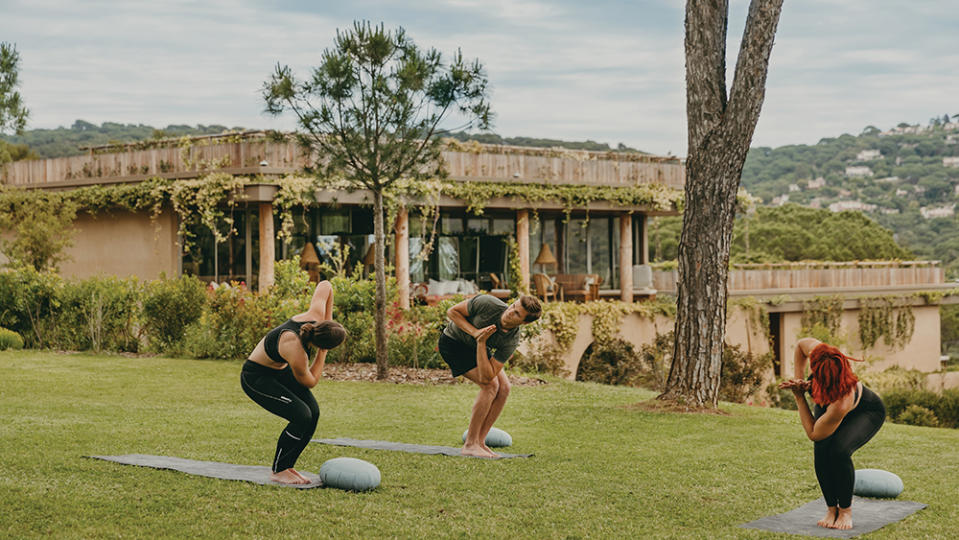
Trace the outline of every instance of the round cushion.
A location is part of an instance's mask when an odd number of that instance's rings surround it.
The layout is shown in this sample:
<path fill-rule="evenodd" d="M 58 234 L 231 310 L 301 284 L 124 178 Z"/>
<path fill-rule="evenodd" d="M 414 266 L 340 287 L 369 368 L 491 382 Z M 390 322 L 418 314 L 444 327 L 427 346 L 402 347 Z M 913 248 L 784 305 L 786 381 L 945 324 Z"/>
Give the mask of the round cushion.
<path fill-rule="evenodd" d="M 341 457 L 328 460 L 322 464 L 319 474 L 320 478 L 324 485 L 336 488 L 353 491 L 366 491 L 374 489 L 380 484 L 381 478 L 380 472 L 375 465 L 360 459 L 345 457 Z"/>
<path fill-rule="evenodd" d="M 855 471 L 854 495 L 866 497 L 895 498 L 903 491 L 904 487 L 903 482 L 899 476 L 895 474 L 884 470 L 876 469 L 861 469 Z"/>
<path fill-rule="evenodd" d="M 497 428 L 493 427 L 488 434 L 485 441 L 485 444 L 490 447 L 507 447 L 512 445 L 512 437 L 506 432 Z M 462 441 L 465 442 L 469 430 L 463 431 Z"/>

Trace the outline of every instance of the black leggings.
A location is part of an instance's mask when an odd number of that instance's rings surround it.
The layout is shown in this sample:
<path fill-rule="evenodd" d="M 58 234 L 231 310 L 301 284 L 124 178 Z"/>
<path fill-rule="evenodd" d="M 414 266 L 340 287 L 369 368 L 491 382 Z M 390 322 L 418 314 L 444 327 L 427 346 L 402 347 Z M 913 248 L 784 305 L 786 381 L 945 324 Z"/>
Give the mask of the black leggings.
<path fill-rule="evenodd" d="M 289 366 L 281 370 L 273 369 L 248 360 L 243 365 L 241 372 L 241 385 L 244 392 L 255 402 L 268 411 L 289 421 L 279 436 L 272 465 L 272 472 L 279 472 L 292 467 L 309 442 L 316 428 L 319 417 L 319 407 L 311 391 L 300 384 L 295 378 Z"/>
<path fill-rule="evenodd" d="M 851 458 L 852 453 L 866 443 L 877 433 L 885 419 L 885 408 L 879 396 L 863 385 L 863 394 L 858 405 L 846 415 L 834 433 L 825 439 L 815 442 L 814 447 L 815 471 L 827 506 L 837 506 L 846 508 L 851 507 L 855 475 L 855 471 Z M 825 412 L 825 408 L 815 405 L 815 415 L 817 419 Z"/>

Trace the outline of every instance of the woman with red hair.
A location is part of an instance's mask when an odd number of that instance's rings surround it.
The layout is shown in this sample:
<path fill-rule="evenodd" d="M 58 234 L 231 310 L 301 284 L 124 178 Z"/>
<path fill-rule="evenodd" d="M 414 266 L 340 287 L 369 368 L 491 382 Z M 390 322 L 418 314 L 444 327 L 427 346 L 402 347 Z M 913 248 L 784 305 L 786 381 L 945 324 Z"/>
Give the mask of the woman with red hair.
<path fill-rule="evenodd" d="M 855 472 L 851 457 L 852 453 L 872 438 L 880 428 L 886 416 L 885 408 L 879 396 L 864 386 L 851 370 L 850 359 L 835 347 L 807 337 L 798 341 L 794 356 L 795 375 L 803 378 L 807 362 L 811 373 L 808 380 L 800 378 L 783 382 L 778 387 L 791 389 L 795 397 L 802 425 L 809 439 L 814 441 L 814 460 L 816 473 L 827 507 L 826 516 L 817 523 L 822 527 L 840 529 L 852 529 L 851 509 Z M 804 393 L 810 390 L 814 403 L 814 412 L 810 411 Z"/>

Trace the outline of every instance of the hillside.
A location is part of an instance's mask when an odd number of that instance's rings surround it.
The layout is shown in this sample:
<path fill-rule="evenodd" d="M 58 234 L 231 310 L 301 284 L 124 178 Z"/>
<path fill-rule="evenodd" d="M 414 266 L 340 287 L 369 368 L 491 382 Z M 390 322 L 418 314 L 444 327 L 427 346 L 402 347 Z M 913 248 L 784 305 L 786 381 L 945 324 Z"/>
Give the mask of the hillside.
<path fill-rule="evenodd" d="M 814 208 L 827 208 L 834 211 L 858 210 L 893 231 L 897 242 L 920 258 L 941 260 L 951 278 L 959 274 L 959 225 L 954 214 L 959 192 L 959 121 L 945 117 L 932 119 L 927 126 L 903 124 L 884 132 L 870 125 L 857 136 L 845 134 L 836 138 L 824 138 L 815 145 L 795 145 L 776 148 L 760 147 L 751 149 L 744 167 L 742 184 L 752 194 L 761 198 L 764 205 L 798 204 Z"/>

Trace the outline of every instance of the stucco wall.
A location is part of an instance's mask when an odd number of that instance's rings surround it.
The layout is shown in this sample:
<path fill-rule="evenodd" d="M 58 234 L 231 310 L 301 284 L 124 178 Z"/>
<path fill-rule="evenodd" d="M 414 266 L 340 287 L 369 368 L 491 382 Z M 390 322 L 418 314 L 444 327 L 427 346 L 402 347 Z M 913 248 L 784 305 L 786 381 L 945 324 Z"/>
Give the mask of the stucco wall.
<path fill-rule="evenodd" d="M 82 212 L 74 222 L 74 244 L 67 250 L 68 260 L 60 264 L 60 275 L 70 278 L 84 278 L 97 275 L 113 275 L 121 277 L 136 276 L 143 280 L 156 279 L 163 273 L 170 278 L 178 275 L 179 251 L 177 241 L 175 214 L 165 210 L 153 221 L 147 212 L 136 213 L 124 211 L 115 211 L 100 214 L 95 218 Z"/>
<path fill-rule="evenodd" d="M 842 316 L 840 332 L 846 340 L 843 350 L 854 357 L 868 359 L 867 363 L 854 365 L 857 370 L 882 370 L 894 366 L 931 372 L 939 370 L 940 342 L 939 306 L 914 306 L 913 311 L 915 318 L 915 329 L 912 340 L 901 349 L 894 349 L 885 344 L 882 339 L 864 354 L 859 339 L 858 310 L 846 310 Z M 726 343 L 741 346 L 743 351 L 758 355 L 770 352 L 771 348 L 763 330 L 750 323 L 747 309 L 732 308 L 728 317 L 726 329 Z M 619 335 L 638 349 L 642 346 L 653 342 L 657 334 L 665 333 L 673 330 L 674 320 L 660 316 L 649 319 L 630 313 L 623 319 Z M 779 355 L 781 360 L 780 377 L 792 377 L 792 358 L 801 328 L 801 313 L 788 313 L 780 313 L 781 334 Z M 583 314 L 577 322 L 577 334 L 570 348 L 562 358 L 568 379 L 575 379 L 580 360 L 587 347 L 593 342 L 592 328 L 593 316 Z M 533 348 L 547 345 L 553 338 L 551 332 L 545 331 L 535 340 L 520 345 L 519 352 L 526 353 Z M 772 381 L 774 373 L 770 370 L 768 380 Z"/>
<path fill-rule="evenodd" d="M 840 333 L 846 343 L 841 347 L 845 353 L 856 358 L 868 360 L 867 364 L 853 363 L 856 370 L 880 371 L 895 366 L 927 372 L 937 371 L 940 367 L 940 314 L 938 305 L 911 307 L 915 318 L 915 329 L 912 339 L 902 349 L 895 349 L 885 344 L 884 339 L 880 338 L 872 348 L 864 352 L 859 337 L 858 310 L 847 310 L 842 314 Z M 801 313 L 782 313 L 783 329 L 780 354 L 783 359 L 781 377 L 792 377 L 792 359 L 801 328 Z"/>

